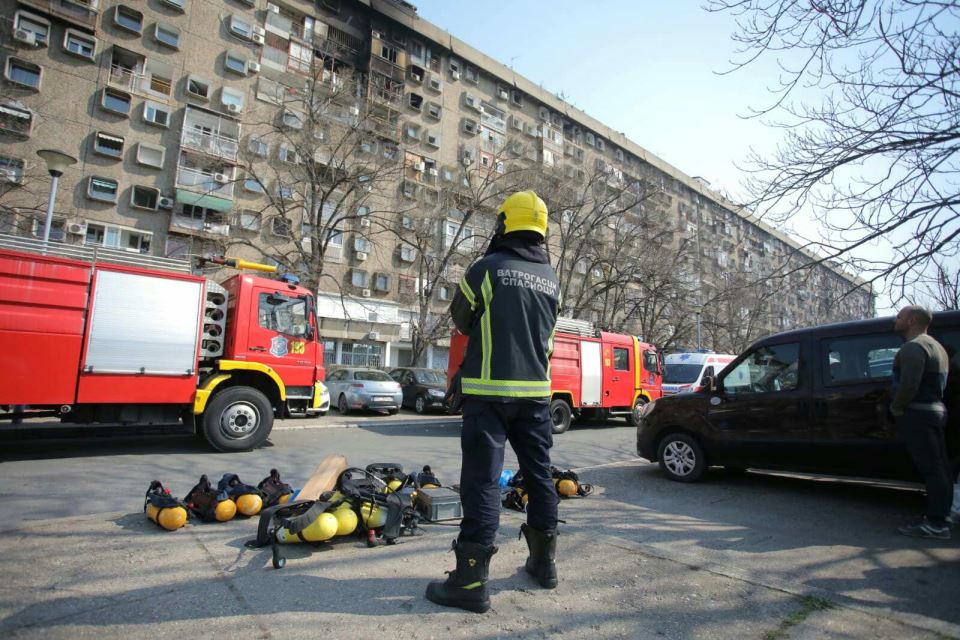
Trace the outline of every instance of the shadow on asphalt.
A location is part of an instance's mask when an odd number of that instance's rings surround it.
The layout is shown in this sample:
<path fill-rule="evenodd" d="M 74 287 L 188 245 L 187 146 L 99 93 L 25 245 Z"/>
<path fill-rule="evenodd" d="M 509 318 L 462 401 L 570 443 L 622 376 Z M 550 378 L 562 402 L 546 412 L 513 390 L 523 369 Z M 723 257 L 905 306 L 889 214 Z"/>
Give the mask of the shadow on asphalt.
<path fill-rule="evenodd" d="M 688 484 L 668 480 L 653 463 L 585 470 L 580 479 L 604 488 L 598 501 L 590 498 L 562 503 L 561 517 L 568 519 L 566 527 L 584 534 L 596 529 L 596 523 L 610 517 L 610 505 L 602 502 L 611 499 L 623 505 L 617 515 L 632 523 L 630 527 L 605 526 L 604 533 L 656 548 L 677 544 L 689 551 L 705 550 L 704 556 L 732 566 L 742 565 L 797 583 L 909 613 L 916 613 L 960 623 L 960 610 L 953 599 L 943 597 L 947 590 L 956 589 L 959 562 L 944 562 L 941 552 L 960 546 L 955 530 L 953 540 L 918 540 L 898 535 L 896 527 L 924 513 L 924 497 L 916 485 L 843 481 L 831 478 L 785 476 L 753 471 L 737 474 L 712 469 L 703 482 Z M 904 565 L 889 562 L 886 556 L 907 548 L 915 555 Z"/>

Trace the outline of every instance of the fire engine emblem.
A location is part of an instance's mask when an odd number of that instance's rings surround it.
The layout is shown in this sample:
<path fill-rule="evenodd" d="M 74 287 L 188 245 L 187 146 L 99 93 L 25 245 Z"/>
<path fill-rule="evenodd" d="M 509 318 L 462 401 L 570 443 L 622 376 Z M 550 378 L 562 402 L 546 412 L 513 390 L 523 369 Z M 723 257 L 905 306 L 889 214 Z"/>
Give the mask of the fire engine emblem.
<path fill-rule="evenodd" d="M 286 339 L 278 335 L 271 340 L 271 344 L 270 353 L 276 357 L 285 357 L 288 353 L 288 343 Z"/>

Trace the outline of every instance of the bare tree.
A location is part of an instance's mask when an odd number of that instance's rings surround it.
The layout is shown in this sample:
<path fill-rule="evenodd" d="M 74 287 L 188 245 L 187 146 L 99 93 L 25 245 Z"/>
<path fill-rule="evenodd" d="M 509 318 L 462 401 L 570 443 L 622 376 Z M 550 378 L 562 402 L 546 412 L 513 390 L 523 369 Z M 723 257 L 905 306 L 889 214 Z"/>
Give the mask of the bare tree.
<path fill-rule="evenodd" d="M 269 103 L 250 110 L 244 119 L 250 133 L 241 152 L 242 174 L 236 180 L 258 196 L 244 213 L 259 216 L 267 228 L 263 238 L 239 235 L 230 242 L 248 247 L 301 276 L 305 286 L 316 289 L 323 283 L 328 289 L 341 290 L 341 282 L 326 269 L 331 256 L 344 252 L 345 233 L 353 230 L 355 245 L 372 244 L 372 235 L 396 214 L 396 204 L 392 194 L 401 170 L 399 146 L 374 135 L 376 126 L 362 108 L 359 77 L 347 69 L 340 69 L 317 58 L 301 85 L 295 87 L 276 85 L 258 91 Z"/>
<path fill-rule="evenodd" d="M 915 296 L 910 299 L 911 303 L 925 304 L 932 307 L 943 310 L 960 310 L 960 268 L 948 265 L 943 259 L 934 258 L 932 268 L 928 270 L 926 279 L 919 286 Z"/>
<path fill-rule="evenodd" d="M 411 362 L 418 363 L 430 345 L 450 336 L 452 328 L 447 306 L 466 268 L 484 252 L 495 228 L 495 210 L 505 197 L 520 187 L 525 168 L 511 161 L 505 142 L 486 144 L 482 141 L 477 145 L 465 145 L 460 151 L 461 167 L 439 167 L 431 160 L 417 153 L 407 152 L 404 162 L 404 176 L 400 193 L 416 204 L 403 214 L 398 224 L 386 225 L 385 230 L 393 234 L 397 241 L 397 257 L 405 272 L 400 301 L 411 305 L 414 310 L 411 320 Z"/>
<path fill-rule="evenodd" d="M 935 0 L 853 0 L 837 2 L 782 0 L 707 0 L 708 11 L 729 11 L 737 17 L 738 29 L 733 37 L 741 54 L 731 70 L 743 69 L 762 56 L 776 56 L 782 72 L 772 104 L 754 112 L 754 116 L 778 115 L 786 135 L 773 157 L 750 157 L 749 204 L 758 214 L 785 220 L 811 210 L 824 228 L 819 238 L 809 238 L 809 248 L 861 275 L 871 283 L 885 282 L 894 301 L 904 296 L 920 280 L 929 276 L 930 258 L 954 259 L 960 249 L 960 229 L 957 150 L 960 139 L 959 67 L 956 62 L 960 48 L 960 4 Z M 811 86 L 823 95 L 818 104 L 795 103 L 796 94 L 809 95 Z M 874 258 L 866 255 L 878 242 L 882 247 Z"/>

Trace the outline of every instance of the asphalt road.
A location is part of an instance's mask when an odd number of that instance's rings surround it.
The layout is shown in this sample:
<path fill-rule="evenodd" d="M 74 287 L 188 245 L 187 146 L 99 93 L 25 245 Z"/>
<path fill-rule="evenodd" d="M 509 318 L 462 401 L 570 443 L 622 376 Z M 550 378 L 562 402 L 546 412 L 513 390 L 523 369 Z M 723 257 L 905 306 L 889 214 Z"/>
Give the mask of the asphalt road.
<path fill-rule="evenodd" d="M 399 462 L 408 472 L 429 464 L 446 485 L 460 482 L 459 418 L 455 416 L 430 416 L 422 419 L 411 412 L 392 417 L 373 414 L 341 416 L 334 410 L 324 418 L 279 420 L 266 446 L 251 452 L 227 454 L 213 452 L 202 439 L 187 435 L 48 440 L 4 443 L 0 456 L 0 530 L 16 529 L 23 521 L 64 517 L 126 509 L 140 501 L 152 479 L 158 479 L 176 495 L 183 496 L 204 473 L 214 482 L 227 472 L 237 473 L 246 483 L 257 484 L 273 467 L 279 470 L 282 478 L 296 488 L 307 479 L 322 458 L 331 453 L 344 454 L 351 465 L 362 467 L 373 462 Z M 590 466 L 634 458 L 634 429 L 626 428 L 622 419 L 572 429 L 555 439 L 554 463 L 565 468 Z M 517 469 L 516 460 L 508 446 L 505 467 Z"/>
<path fill-rule="evenodd" d="M 549 593 L 531 589 L 521 570 L 525 550 L 516 537 L 519 515 L 505 512 L 492 573 L 494 614 L 478 617 L 438 609 L 422 599 L 423 585 L 450 567 L 450 529 L 432 526 L 424 537 L 375 551 L 349 541 L 328 550 L 291 549 L 287 570 L 271 571 L 268 552 L 243 550 L 255 529 L 255 520 L 187 527 L 170 535 L 142 518 L 142 494 L 155 477 L 182 495 L 203 472 L 214 478 L 231 470 L 253 484 L 275 466 L 292 485 L 300 484 L 324 455 L 341 452 L 356 466 L 379 461 L 399 462 L 411 470 L 429 463 L 445 483 L 454 484 L 459 472 L 459 426 L 447 417 L 405 422 L 394 417 L 350 418 L 350 427 L 335 413 L 316 421 L 283 421 L 264 448 L 243 454 L 217 454 L 193 437 L 144 437 L 7 444 L 0 455 L 0 605 L 0 635 L 58 637 L 134 637 L 149 632 L 155 637 L 287 637 L 306 628 L 325 637 L 352 637 L 360 628 L 399 637 L 512 637 L 761 638 L 960 637 L 960 539 L 931 541 L 902 538 L 894 529 L 921 511 L 922 499 L 917 490 L 752 473 L 741 475 L 712 472 L 705 482 L 691 485 L 667 481 L 656 467 L 634 459 L 634 431 L 618 422 L 581 426 L 555 438 L 554 464 L 582 470 L 581 478 L 597 485 L 596 496 L 561 503 L 560 589 Z M 517 464 L 508 449 L 507 467 Z"/>

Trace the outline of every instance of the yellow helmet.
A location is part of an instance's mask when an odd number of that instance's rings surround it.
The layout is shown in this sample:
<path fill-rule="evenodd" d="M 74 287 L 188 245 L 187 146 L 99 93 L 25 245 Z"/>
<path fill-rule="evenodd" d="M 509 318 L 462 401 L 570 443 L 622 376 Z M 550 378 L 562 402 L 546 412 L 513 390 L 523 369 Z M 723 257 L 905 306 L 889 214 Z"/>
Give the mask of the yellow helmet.
<path fill-rule="evenodd" d="M 513 194 L 506 198 L 498 211 L 503 217 L 503 234 L 526 230 L 535 232 L 546 238 L 548 223 L 548 210 L 543 200 L 534 191 L 522 191 Z"/>

